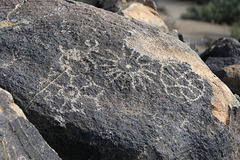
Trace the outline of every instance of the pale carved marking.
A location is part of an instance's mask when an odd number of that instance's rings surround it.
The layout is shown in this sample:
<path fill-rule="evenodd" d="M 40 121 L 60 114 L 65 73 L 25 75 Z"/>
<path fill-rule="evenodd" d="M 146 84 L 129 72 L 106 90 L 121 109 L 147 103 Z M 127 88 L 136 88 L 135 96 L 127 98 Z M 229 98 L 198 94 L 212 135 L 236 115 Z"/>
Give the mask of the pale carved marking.
<path fill-rule="evenodd" d="M 190 69 L 192 67 L 188 64 L 184 64 L 189 66 L 189 70 L 188 68 L 186 71 L 180 73 L 177 69 L 176 67 L 179 63 L 180 62 L 173 61 L 169 61 L 161 67 L 161 72 L 162 76 L 169 78 L 169 82 L 173 83 L 171 84 L 166 84 L 163 79 L 162 82 L 164 84 L 166 93 L 175 97 L 178 99 L 184 100 L 185 102 L 189 102 L 198 100 L 199 98 L 203 96 L 205 89 L 204 81 L 202 80 L 200 76 L 192 78 L 191 75 L 196 74 Z M 171 75 L 171 73 L 167 74 L 165 73 L 164 75 L 164 68 L 165 70 L 168 66 L 167 70 L 168 69 L 172 70 L 167 72 L 171 72 L 176 73 L 175 76 Z M 195 86 L 197 85 L 198 87 Z"/>
<path fill-rule="evenodd" d="M 27 160 L 26 157 L 21 155 L 21 156 L 18 157 L 17 160 Z"/>
<path fill-rule="evenodd" d="M 10 18 L 11 14 L 13 14 L 15 12 L 27 2 L 27 0 L 23 0 L 22 3 L 17 4 L 14 9 L 7 14 L 7 19 L 6 17 L 7 21 L 10 21 L 9 16 Z"/>
<path fill-rule="evenodd" d="M 142 55 L 135 51 L 128 48 L 124 45 L 122 47 L 120 53 L 115 53 L 108 49 L 102 50 L 99 49 L 99 43 L 95 40 L 87 40 L 85 43 L 87 50 L 69 49 L 64 49 L 61 45 L 59 48 L 60 53 L 59 60 L 60 65 L 63 71 L 54 79 L 49 82 L 43 89 L 38 92 L 30 102 L 32 103 L 38 95 L 44 92 L 45 100 L 49 101 L 48 105 L 55 103 L 53 99 L 61 99 L 61 106 L 51 105 L 50 109 L 53 111 L 55 110 L 61 113 L 70 112 L 77 112 L 81 115 L 86 115 L 84 105 L 96 107 L 92 110 L 99 111 L 103 109 L 102 102 L 102 98 L 111 90 L 120 94 L 129 94 L 129 92 L 143 92 L 147 94 L 150 86 L 160 87 L 160 89 L 156 89 L 156 94 L 163 94 L 159 92 L 162 90 L 168 95 L 172 96 L 177 99 L 181 100 L 181 103 L 185 103 L 195 101 L 204 95 L 205 87 L 204 82 L 200 76 L 191 77 L 191 74 L 195 74 L 192 70 L 190 65 L 186 63 L 175 61 L 165 61 L 161 62 L 154 60 L 148 56 Z M 52 94 L 52 91 L 47 89 L 51 86 L 57 88 L 56 93 Z M 62 85 L 57 82 L 63 78 L 67 85 Z M 64 122 L 61 117 L 56 118 L 61 121 L 62 126 Z M 186 69 L 184 71 L 180 70 L 183 65 Z M 98 79 L 99 76 L 103 79 Z M 56 98 L 51 98 L 53 96 Z M 133 111 L 130 110 L 129 113 Z"/>

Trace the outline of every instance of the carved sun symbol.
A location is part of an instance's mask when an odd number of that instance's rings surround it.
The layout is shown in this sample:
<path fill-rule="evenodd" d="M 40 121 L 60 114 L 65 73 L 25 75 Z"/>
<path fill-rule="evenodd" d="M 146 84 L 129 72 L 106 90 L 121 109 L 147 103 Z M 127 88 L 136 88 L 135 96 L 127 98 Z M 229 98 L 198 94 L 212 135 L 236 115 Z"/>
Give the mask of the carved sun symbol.
<path fill-rule="evenodd" d="M 147 88 L 146 84 L 154 83 L 155 78 L 153 77 L 159 75 L 159 69 L 161 66 L 158 61 L 152 60 L 149 56 L 141 55 L 137 52 L 133 50 L 127 49 L 124 47 L 122 50 L 122 55 L 118 54 L 113 54 L 108 50 L 102 51 L 105 53 L 91 52 L 89 57 L 96 62 L 97 65 L 95 69 L 104 76 L 106 83 L 111 87 L 120 91 L 129 91 L 133 89 L 138 90 L 146 90 Z M 95 83 L 101 83 L 100 81 Z"/>

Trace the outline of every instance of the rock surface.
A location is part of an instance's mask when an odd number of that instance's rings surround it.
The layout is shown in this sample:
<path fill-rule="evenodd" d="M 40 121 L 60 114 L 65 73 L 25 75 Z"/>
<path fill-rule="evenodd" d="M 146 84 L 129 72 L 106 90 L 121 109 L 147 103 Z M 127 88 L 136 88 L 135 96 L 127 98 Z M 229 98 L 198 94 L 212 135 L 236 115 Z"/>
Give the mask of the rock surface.
<path fill-rule="evenodd" d="M 11 94 L 6 91 L 0 88 L 0 138 L 1 142 L 0 147 L 0 160 L 28 160 L 32 159 L 39 160 L 60 160 L 56 152 L 50 148 L 39 133 L 37 129 L 27 120 L 24 114 L 20 108 L 14 103 Z"/>
<path fill-rule="evenodd" d="M 221 38 L 213 43 L 213 45 L 202 54 L 201 57 L 209 67 L 214 73 L 230 65 L 239 64 L 240 64 L 240 42 L 235 39 L 231 38 Z"/>
<path fill-rule="evenodd" d="M 220 70 L 216 72 L 216 75 L 229 87 L 233 93 L 240 95 L 240 64 L 236 64 L 238 65 L 232 65 L 225 67 Z"/>
<path fill-rule="evenodd" d="M 185 44 L 160 30 L 135 20 L 130 20 L 112 13 L 81 3 L 69 3 L 63 0 L 30 0 L 26 1 L 4 0 L 0 2 L 0 6 L 5 6 L 0 11 L 0 21 L 7 21 L 19 24 L 0 28 L 0 86 L 13 94 L 16 102 L 22 107 L 28 118 L 39 130 L 47 141 L 59 154 L 62 158 L 71 160 L 78 159 L 157 159 L 239 159 L 238 149 L 240 144 L 232 141 L 238 138 L 237 130 L 231 130 L 236 124 L 238 114 L 233 113 L 231 108 L 239 108 L 235 98 L 227 87 L 216 77 L 193 51 Z"/>

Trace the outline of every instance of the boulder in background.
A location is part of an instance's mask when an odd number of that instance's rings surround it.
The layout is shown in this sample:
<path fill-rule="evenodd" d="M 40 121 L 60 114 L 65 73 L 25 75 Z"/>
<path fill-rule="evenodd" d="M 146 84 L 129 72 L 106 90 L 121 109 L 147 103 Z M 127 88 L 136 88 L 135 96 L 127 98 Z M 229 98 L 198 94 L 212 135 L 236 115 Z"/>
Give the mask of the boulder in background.
<path fill-rule="evenodd" d="M 211 47 L 206 50 L 202 55 L 201 53 L 201 57 L 203 60 L 214 73 L 226 67 L 231 65 L 240 64 L 240 42 L 235 39 L 231 38 L 220 38 L 220 39 L 214 42 Z"/>
<path fill-rule="evenodd" d="M 215 73 L 231 90 L 234 93 L 240 95 L 240 64 L 235 64 L 237 65 L 231 65 L 223 68 Z"/>

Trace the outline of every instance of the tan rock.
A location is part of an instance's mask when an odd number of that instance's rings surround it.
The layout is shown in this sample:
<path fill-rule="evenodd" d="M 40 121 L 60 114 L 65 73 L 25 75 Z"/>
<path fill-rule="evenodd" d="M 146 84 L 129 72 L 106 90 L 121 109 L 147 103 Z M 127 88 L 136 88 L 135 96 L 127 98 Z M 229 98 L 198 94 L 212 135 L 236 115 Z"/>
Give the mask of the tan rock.
<path fill-rule="evenodd" d="M 17 118 L 18 117 L 24 117 L 22 118 L 27 119 L 22 110 L 14 103 L 12 95 L 8 92 L 0 88 L 0 101 L 5 103 L 6 104 L 10 104 L 8 105 L 0 106 L 0 114 L 7 118 L 8 119 L 13 120 Z"/>
<path fill-rule="evenodd" d="M 168 28 L 160 16 L 157 11 L 152 8 L 141 3 L 131 3 L 129 7 L 123 10 L 122 11 L 123 15 L 128 18 L 131 19 L 133 18 L 146 23 L 153 26 L 161 29 L 162 31 L 167 32 L 168 32 Z"/>

